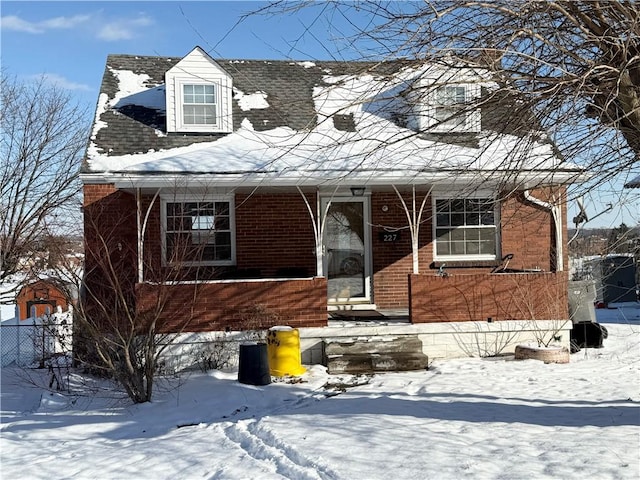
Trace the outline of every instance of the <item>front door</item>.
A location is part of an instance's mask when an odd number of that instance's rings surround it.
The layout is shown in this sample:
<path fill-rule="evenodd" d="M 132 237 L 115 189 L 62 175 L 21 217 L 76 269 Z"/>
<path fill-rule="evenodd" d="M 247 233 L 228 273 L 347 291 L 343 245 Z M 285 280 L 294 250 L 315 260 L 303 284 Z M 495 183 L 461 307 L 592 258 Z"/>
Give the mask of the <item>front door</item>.
<path fill-rule="evenodd" d="M 323 211 L 326 211 L 326 205 L 330 202 L 324 229 L 324 270 L 327 277 L 328 287 L 328 300 L 330 304 L 371 303 L 370 267 L 369 208 L 368 197 L 347 197 L 341 198 L 323 199 Z"/>

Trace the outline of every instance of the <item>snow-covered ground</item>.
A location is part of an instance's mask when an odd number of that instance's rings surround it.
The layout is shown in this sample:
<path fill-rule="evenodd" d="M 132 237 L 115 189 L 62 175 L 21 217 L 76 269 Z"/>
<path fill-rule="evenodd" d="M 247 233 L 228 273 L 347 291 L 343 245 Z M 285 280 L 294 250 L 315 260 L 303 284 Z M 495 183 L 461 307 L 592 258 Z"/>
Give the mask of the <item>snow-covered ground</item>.
<path fill-rule="evenodd" d="M 604 349 L 585 349 L 572 355 L 569 365 L 545 364 L 535 360 L 515 361 L 509 358 L 447 360 L 433 363 L 428 371 L 382 374 L 371 377 L 329 376 L 321 366 L 311 367 L 299 383 L 279 383 L 257 387 L 237 383 L 235 372 L 196 373 L 161 385 L 153 403 L 134 406 L 105 393 L 86 397 L 65 397 L 17 382 L 21 371 L 9 367 L 2 370 L 2 418 L 0 444 L 2 478 L 147 479 L 390 479 L 639 479 L 640 475 L 640 309 L 598 310 L 599 319 L 610 330 Z M 361 384 L 344 389 L 342 384 Z"/>

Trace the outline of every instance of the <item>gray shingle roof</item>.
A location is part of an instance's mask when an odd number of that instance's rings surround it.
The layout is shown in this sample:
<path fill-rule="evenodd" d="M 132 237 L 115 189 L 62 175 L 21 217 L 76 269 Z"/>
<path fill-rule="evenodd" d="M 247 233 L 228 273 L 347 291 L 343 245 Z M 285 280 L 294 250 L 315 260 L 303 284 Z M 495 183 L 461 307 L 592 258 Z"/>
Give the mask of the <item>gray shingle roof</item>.
<path fill-rule="evenodd" d="M 285 60 L 215 60 L 233 78 L 233 87 L 245 93 L 260 91 L 267 93 L 269 108 L 241 110 L 237 101 L 233 100 L 233 116 L 234 130 L 238 129 L 242 120 L 247 118 L 257 131 L 286 126 L 298 131 L 311 129 L 318 123 L 312 96 L 314 87 L 325 85 L 323 77 L 327 75 L 351 75 L 367 71 L 377 76 L 390 75 L 410 63 L 405 61 L 379 63 L 367 62 L 316 62 L 312 64 Z M 105 125 L 97 131 L 93 143 L 102 154 L 116 156 L 184 146 L 200 142 L 209 142 L 217 140 L 227 134 L 178 134 L 158 135 L 158 130 L 166 134 L 166 112 L 137 105 L 127 105 L 119 108 L 108 108 L 95 119 Z M 113 71 L 123 70 L 148 75 L 146 86 L 163 90 L 165 72 L 179 62 L 181 58 L 124 55 L 108 55 L 100 92 L 112 100 L 118 95 L 119 81 Z M 352 119 L 344 118 L 335 128 L 350 130 L 354 128 Z"/>

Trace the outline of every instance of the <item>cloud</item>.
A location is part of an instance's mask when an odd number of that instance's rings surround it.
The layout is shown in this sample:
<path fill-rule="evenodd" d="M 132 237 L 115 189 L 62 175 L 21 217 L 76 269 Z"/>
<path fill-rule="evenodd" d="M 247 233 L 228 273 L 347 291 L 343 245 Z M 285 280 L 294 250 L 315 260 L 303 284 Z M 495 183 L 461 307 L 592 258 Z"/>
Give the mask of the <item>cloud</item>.
<path fill-rule="evenodd" d="M 70 17 L 56 17 L 36 22 L 31 22 L 14 15 L 0 17 L 0 28 L 6 31 L 16 31 L 34 34 L 39 34 L 44 33 L 49 30 L 62 29 L 70 29 L 88 21 L 91 18 L 90 15 L 77 15 Z"/>
<path fill-rule="evenodd" d="M 129 19 L 111 22 L 105 25 L 99 30 L 97 35 L 100 40 L 110 41 L 127 40 L 135 37 L 139 29 L 153 24 L 153 21 L 149 17 L 141 16 L 135 19 Z"/>
<path fill-rule="evenodd" d="M 72 90 L 89 91 L 92 89 L 87 85 L 73 82 L 60 75 L 51 73 L 45 73 L 43 74 L 31 75 L 27 77 L 32 80 L 37 81 L 43 80 L 48 83 L 56 86 L 63 89 L 68 90 Z"/>
<path fill-rule="evenodd" d="M 127 18 L 116 20 L 112 20 L 105 23 L 100 20 L 101 14 L 93 15 L 85 14 L 87 15 L 76 15 L 68 17 L 63 16 L 55 17 L 35 22 L 26 20 L 16 15 L 11 15 L 0 17 L 0 28 L 5 31 L 14 31 L 35 34 L 42 34 L 52 30 L 72 29 L 84 24 L 89 25 L 95 23 L 100 22 L 100 26 L 94 30 L 98 39 L 106 41 L 111 41 L 128 40 L 136 37 L 140 29 L 151 25 L 155 22 L 143 13 L 136 18 Z"/>

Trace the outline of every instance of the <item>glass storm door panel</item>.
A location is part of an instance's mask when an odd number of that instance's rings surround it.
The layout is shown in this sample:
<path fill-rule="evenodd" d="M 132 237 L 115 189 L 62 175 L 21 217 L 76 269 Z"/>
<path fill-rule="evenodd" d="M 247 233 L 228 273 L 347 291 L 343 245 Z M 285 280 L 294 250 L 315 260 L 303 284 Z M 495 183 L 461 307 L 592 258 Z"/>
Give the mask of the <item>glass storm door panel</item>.
<path fill-rule="evenodd" d="M 366 198 L 358 199 L 340 199 L 332 198 L 325 222 L 324 250 L 325 273 L 328 283 L 328 302 L 343 303 L 353 301 L 363 302 L 369 300 L 370 296 L 369 275 L 369 256 L 368 247 L 369 241 Z"/>

